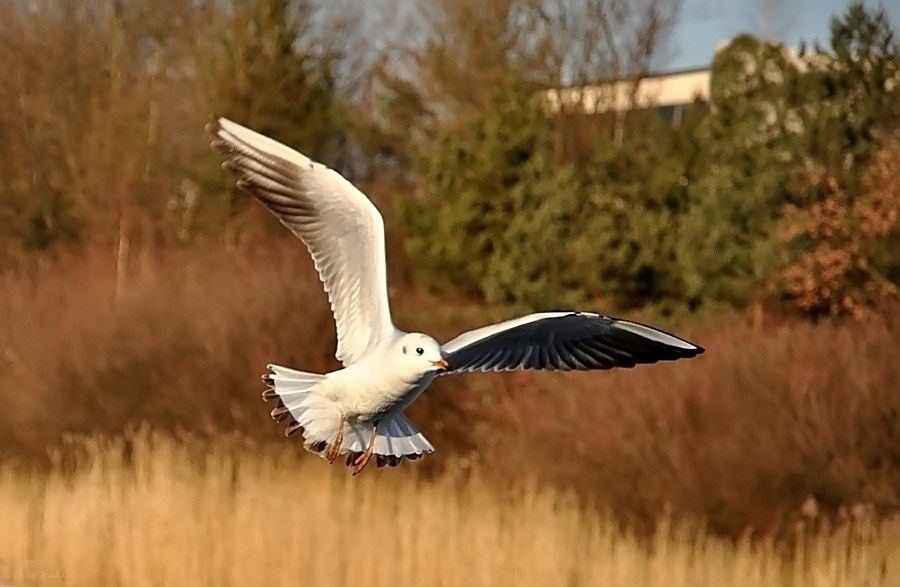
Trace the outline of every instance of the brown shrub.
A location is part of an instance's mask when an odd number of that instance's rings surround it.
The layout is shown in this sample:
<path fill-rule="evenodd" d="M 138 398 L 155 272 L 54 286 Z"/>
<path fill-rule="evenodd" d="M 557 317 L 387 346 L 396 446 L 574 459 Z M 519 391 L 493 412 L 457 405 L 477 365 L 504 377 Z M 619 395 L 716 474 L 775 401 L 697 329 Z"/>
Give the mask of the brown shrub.
<path fill-rule="evenodd" d="M 604 373 L 470 375 L 442 378 L 410 410 L 412 419 L 439 449 L 420 466 L 489 476 L 502 485 L 516 485 L 533 476 L 542 484 L 570 488 L 637 527 L 650 527 L 661 513 L 706 518 L 715 531 L 738 534 L 748 527 L 771 530 L 812 495 L 825 514 L 856 503 L 872 504 L 880 511 L 898 508 L 900 484 L 900 361 L 896 361 L 900 311 L 892 309 L 882 318 L 854 323 L 826 322 L 816 325 L 793 321 L 754 328 L 730 314 L 670 327 L 709 349 L 697 360 Z M 259 376 L 269 361 L 320 372 L 335 368 L 332 317 L 306 252 L 294 240 L 251 233 L 234 244 L 200 243 L 188 249 L 137 254 L 120 297 L 116 299 L 115 260 L 110 252 L 88 246 L 1 276 L 0 319 L 0 450 L 41 460 L 67 431 L 118 432 L 133 423 L 148 421 L 160 429 L 189 429 L 210 435 L 226 429 L 270 441 L 285 442 L 260 398 Z M 459 332 L 504 317 L 496 311 L 402 287 L 392 287 L 396 321 L 407 330 L 426 330 L 444 341 Z"/>
<path fill-rule="evenodd" d="M 236 428 L 247 431 L 270 429 L 258 379 L 268 362 L 294 363 L 316 371 L 329 368 L 329 349 L 332 326 L 326 300 L 305 251 L 287 238 L 254 245 L 250 239 L 228 247 L 216 242 L 137 260 L 122 297 L 117 300 L 114 256 L 87 247 L 38 264 L 29 273 L 3 276 L 4 299 L 0 303 L 0 343 L 5 361 L 0 378 L 7 410 L 0 412 L 0 441 L 6 448 L 39 454 L 65 431 L 80 430 L 116 431 L 130 422 L 148 420 L 168 429 L 180 426 L 207 431 Z"/>
<path fill-rule="evenodd" d="M 890 320 L 812 325 L 792 321 L 760 331 L 729 315 L 693 333 L 691 328 L 677 328 L 707 347 L 707 354 L 689 362 L 639 367 L 632 371 L 586 374 L 528 374 L 470 377 L 461 384 L 471 392 L 473 414 L 481 407 L 488 415 L 477 433 L 482 445 L 474 456 L 505 479 L 513 479 L 530 470 L 552 485 L 570 486 L 638 526 L 648 528 L 664 512 L 707 519 L 714 530 L 736 535 L 748 528 L 779 532 L 785 518 L 809 496 L 814 496 L 825 515 L 835 514 L 843 504 L 870 503 L 883 513 L 900 507 L 900 396 L 897 392 L 900 368 L 895 345 L 900 336 L 896 310 Z"/>

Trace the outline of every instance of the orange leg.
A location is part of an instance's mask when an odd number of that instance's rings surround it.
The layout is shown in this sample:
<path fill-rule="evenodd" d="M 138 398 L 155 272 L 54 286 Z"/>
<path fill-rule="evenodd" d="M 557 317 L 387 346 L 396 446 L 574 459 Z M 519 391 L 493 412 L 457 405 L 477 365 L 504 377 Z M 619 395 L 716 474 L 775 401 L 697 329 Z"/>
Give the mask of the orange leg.
<path fill-rule="evenodd" d="M 330 449 L 327 456 L 328 463 L 334 463 L 340 453 L 340 450 L 343 442 L 345 418 L 342 413 L 337 437 Z"/>
<path fill-rule="evenodd" d="M 367 447 L 364 453 L 357 458 L 353 463 L 354 467 L 353 472 L 353 476 L 359 474 L 366 466 L 373 456 L 373 452 L 377 431 L 377 424 L 373 426 L 372 433 Z"/>

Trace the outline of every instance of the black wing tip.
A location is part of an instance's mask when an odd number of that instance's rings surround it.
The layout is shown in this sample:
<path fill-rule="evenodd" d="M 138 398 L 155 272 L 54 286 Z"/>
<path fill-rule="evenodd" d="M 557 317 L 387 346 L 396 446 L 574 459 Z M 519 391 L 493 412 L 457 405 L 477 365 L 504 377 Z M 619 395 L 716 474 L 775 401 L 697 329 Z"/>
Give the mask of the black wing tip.
<path fill-rule="evenodd" d="M 702 354 L 705 352 L 705 348 L 686 340 L 680 339 L 678 340 L 683 340 L 684 343 L 692 345 L 693 348 L 687 348 L 679 346 L 665 346 L 671 353 L 679 355 L 675 357 L 675 359 L 688 358 L 693 358 Z"/>
<path fill-rule="evenodd" d="M 223 127 L 222 121 L 229 121 L 224 117 L 214 114 L 208 122 L 204 125 L 204 129 L 212 138 L 210 145 L 212 150 L 219 152 L 227 157 L 233 156 L 237 150 L 235 141 L 240 141 L 233 134 Z"/>
<path fill-rule="evenodd" d="M 290 423 L 287 427 L 284 432 L 285 437 L 289 437 L 298 432 L 303 436 L 305 436 L 305 429 L 303 425 L 296 421 L 292 418 Z"/>
<path fill-rule="evenodd" d="M 448 372 L 515 370 L 588 371 L 618 368 L 632 368 L 638 365 L 692 358 L 705 352 L 704 348 L 684 339 L 649 325 L 596 313 L 567 310 L 558 310 L 545 317 L 495 333 L 450 353 L 446 358 L 450 365 Z"/>
<path fill-rule="evenodd" d="M 268 388 L 262 392 L 262 396 L 263 400 L 268 402 L 269 400 L 278 398 L 279 397 L 275 389 L 274 380 L 271 373 L 266 373 L 261 376 L 261 379 Z"/>
<path fill-rule="evenodd" d="M 278 401 L 276 406 L 270 413 L 273 420 L 277 423 L 287 422 L 287 426 L 284 431 L 284 437 L 290 437 L 297 433 L 304 437 L 306 433 L 305 427 L 295 419 L 289 408 L 284 403 L 282 399 L 278 396 Z M 274 394 L 273 390 L 267 390 L 262 396 L 268 401 L 273 396 L 267 395 L 270 391 Z"/>
<path fill-rule="evenodd" d="M 224 136 L 226 134 L 217 117 L 206 124 L 204 128 L 207 133 L 211 136 L 210 149 L 223 155 L 227 158 L 222 165 L 223 169 L 230 170 L 226 166 L 233 155 L 235 151 L 235 147 L 233 143 Z"/>
<path fill-rule="evenodd" d="M 270 413 L 271 417 L 277 424 L 289 419 L 292 423 L 294 421 L 290 412 L 289 407 L 288 409 L 280 398 L 276 406 Z"/>
<path fill-rule="evenodd" d="M 615 333 L 630 338 L 642 341 L 644 346 L 648 348 L 656 348 L 661 355 L 673 355 L 669 358 L 661 357 L 657 360 L 675 360 L 683 358 L 692 358 L 704 353 L 706 348 L 664 330 L 649 325 L 620 318 L 608 317 L 609 323 L 612 327 L 609 333 Z"/>
<path fill-rule="evenodd" d="M 222 128 L 220 121 L 220 117 L 216 115 L 212 115 L 209 121 L 205 124 L 204 129 L 206 132 L 212 135 L 217 135 Z"/>
<path fill-rule="evenodd" d="M 424 453 L 410 453 L 405 455 L 388 455 L 376 454 L 376 467 L 379 469 L 386 467 L 397 467 L 405 460 L 412 462 L 424 457 Z M 351 455 L 357 455 L 362 453 L 351 453 Z M 352 464 L 353 461 L 347 460 Z"/>

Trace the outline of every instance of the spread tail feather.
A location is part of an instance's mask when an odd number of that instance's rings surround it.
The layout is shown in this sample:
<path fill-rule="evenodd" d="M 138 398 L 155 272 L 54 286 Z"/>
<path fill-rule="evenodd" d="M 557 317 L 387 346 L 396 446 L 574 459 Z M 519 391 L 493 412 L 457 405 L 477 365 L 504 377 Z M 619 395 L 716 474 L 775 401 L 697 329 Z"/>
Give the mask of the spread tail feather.
<path fill-rule="evenodd" d="M 269 387 L 263 394 L 264 399 L 278 399 L 278 405 L 270 413 L 277 422 L 291 420 L 285 431 L 286 437 L 301 432 L 306 450 L 326 458 L 330 448 L 336 442 L 341 422 L 341 412 L 332 400 L 316 392 L 316 388 L 327 376 L 299 371 L 275 365 L 269 365 L 270 372 L 262 377 Z M 411 461 L 434 451 L 433 446 L 402 413 L 396 413 L 379 420 L 373 449 L 378 467 L 386 465 L 396 466 L 405 457 Z M 371 437 L 373 423 L 344 420 L 343 440 L 338 454 L 348 454 L 346 461 L 348 466 L 365 451 Z"/>
<path fill-rule="evenodd" d="M 405 457 L 412 460 L 419 458 L 423 455 L 434 452 L 434 448 L 424 436 L 403 414 L 398 412 L 381 420 L 378 425 L 374 448 L 374 454 L 388 458 L 389 462 L 393 465 L 393 459 Z M 379 458 L 379 463 L 384 460 Z M 364 444 L 361 450 L 365 450 Z M 354 446 L 352 450 L 358 449 Z"/>

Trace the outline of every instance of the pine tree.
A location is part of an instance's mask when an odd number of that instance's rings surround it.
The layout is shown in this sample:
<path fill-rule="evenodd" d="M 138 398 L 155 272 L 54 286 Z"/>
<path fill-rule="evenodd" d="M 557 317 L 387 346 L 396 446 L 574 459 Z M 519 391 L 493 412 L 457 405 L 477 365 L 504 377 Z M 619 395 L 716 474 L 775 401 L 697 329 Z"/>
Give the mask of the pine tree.
<path fill-rule="evenodd" d="M 807 93 L 803 115 L 807 140 L 806 147 L 813 165 L 818 166 L 822 172 L 838 180 L 842 189 L 858 190 L 866 167 L 878 149 L 881 138 L 900 124 L 900 47 L 884 8 L 870 12 L 861 1 L 849 6 L 845 13 L 832 19 L 830 27 L 830 47 L 817 47 L 806 57 L 807 73 L 803 82 Z"/>
<path fill-rule="evenodd" d="M 330 166 L 336 166 L 344 152 L 347 142 L 346 105 L 338 96 L 333 73 L 335 56 L 317 52 L 307 29 L 314 16 L 314 6 L 308 1 L 293 2 L 289 0 L 250 0 L 245 4 L 240 4 L 232 16 L 219 30 L 208 36 L 206 72 L 210 108 L 215 114 L 230 118 Z M 233 215 L 247 207 L 247 198 L 238 194 L 232 183 L 218 170 L 219 158 L 209 153 L 196 168 L 195 174 L 211 195 L 226 194 L 224 214 Z M 212 218 L 212 224 L 221 224 L 221 219 Z"/>
<path fill-rule="evenodd" d="M 630 112 L 622 142 L 599 140 L 591 164 L 580 169 L 591 201 L 596 207 L 592 221 L 591 244 L 595 266 L 592 270 L 601 276 L 604 295 L 617 307 L 640 307 L 650 304 L 664 310 L 686 303 L 683 277 L 677 256 L 682 219 L 686 209 L 689 175 L 702 148 L 695 139 L 697 126 L 705 117 L 705 106 L 696 105 L 687 108 L 682 125 L 674 126 L 652 110 Z"/>
<path fill-rule="evenodd" d="M 782 45 L 762 42 L 748 34 L 737 38 L 717 55 L 713 63 L 711 97 L 713 111 L 697 133 L 705 148 L 705 169 L 695 169 L 689 190 L 689 203 L 683 222 L 678 257 L 683 268 L 687 296 L 741 304 L 748 303 L 762 294 L 764 281 L 778 267 L 778 232 L 785 204 L 792 200 L 791 178 L 798 161 L 796 146 L 804 130 L 796 102 L 795 88 L 798 71 Z"/>
<path fill-rule="evenodd" d="M 333 156 L 334 143 L 340 133 L 339 106 L 335 93 L 331 56 L 316 54 L 306 28 L 314 16 L 314 9 L 309 2 L 292 2 L 288 0 L 254 0 L 244 11 L 237 14 L 229 32 L 220 40 L 222 53 L 225 58 L 216 73 L 213 104 L 222 115 L 234 118 L 262 133 L 299 149 L 317 159 L 326 160 Z"/>
<path fill-rule="evenodd" d="M 530 308 L 548 308 L 569 306 L 589 295 L 592 285 L 580 266 L 589 260 L 584 256 L 585 219 L 590 217 L 570 167 L 556 165 L 547 136 L 548 120 L 532 91 L 513 82 L 494 91 L 487 109 L 471 118 L 467 133 L 449 132 L 441 137 L 434 152 L 421 157 L 420 166 L 424 179 L 424 197 L 402 201 L 401 212 L 408 231 L 407 250 L 422 283 L 470 288 L 487 302 L 510 304 Z"/>
<path fill-rule="evenodd" d="M 862 3 L 855 3 L 831 22 L 831 45 L 826 50 L 818 46 L 807 58 L 807 73 L 801 78 L 808 96 L 804 102 L 804 155 L 795 197 L 787 217 L 785 266 L 775 279 L 776 292 L 810 316 L 845 314 L 863 317 L 887 297 L 896 295 L 898 278 L 896 261 L 897 225 L 897 197 L 892 192 L 898 170 L 896 133 L 900 130 L 900 49 L 884 10 L 868 11 Z"/>

